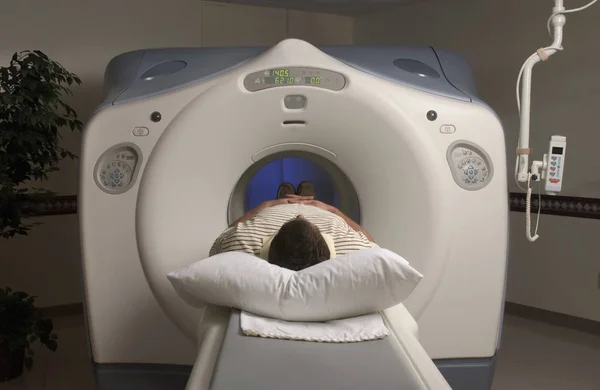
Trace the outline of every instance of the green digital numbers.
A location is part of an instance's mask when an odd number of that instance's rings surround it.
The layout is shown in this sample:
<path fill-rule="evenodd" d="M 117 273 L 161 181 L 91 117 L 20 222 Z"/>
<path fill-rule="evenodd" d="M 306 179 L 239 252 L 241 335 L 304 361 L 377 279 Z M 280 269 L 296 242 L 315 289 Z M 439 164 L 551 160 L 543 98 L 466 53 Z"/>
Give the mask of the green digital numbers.
<path fill-rule="evenodd" d="M 274 69 L 276 70 L 272 70 L 272 76 L 281 77 L 289 77 L 289 69 Z"/>

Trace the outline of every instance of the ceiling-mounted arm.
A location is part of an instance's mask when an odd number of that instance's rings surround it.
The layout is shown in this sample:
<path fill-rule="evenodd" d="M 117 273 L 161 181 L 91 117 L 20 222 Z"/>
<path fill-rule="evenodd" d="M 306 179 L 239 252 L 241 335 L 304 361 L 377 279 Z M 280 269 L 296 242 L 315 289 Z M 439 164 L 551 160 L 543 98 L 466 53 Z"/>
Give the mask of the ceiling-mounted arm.
<path fill-rule="evenodd" d="M 526 197 L 526 236 L 530 243 L 538 239 L 537 232 L 540 208 L 538 208 L 538 218 L 534 234 L 531 234 L 531 182 L 541 181 L 542 177 L 546 179 L 545 188 L 548 194 L 555 194 L 561 190 L 564 167 L 564 161 L 566 145 L 566 136 L 551 136 L 548 154 L 544 154 L 542 161 L 533 160 L 530 167 L 529 157 L 532 151 L 529 144 L 530 129 L 531 80 L 533 66 L 541 61 L 545 61 L 552 55 L 562 49 L 563 29 L 567 19 L 563 14 L 584 10 L 599 0 L 593 0 L 586 5 L 575 9 L 565 10 L 563 0 L 555 0 L 553 12 L 548 22 L 548 28 L 553 38 L 551 46 L 539 49 L 527 59 L 520 70 L 517 82 L 517 101 L 520 117 L 520 128 L 515 169 L 515 177 L 518 187 L 523 189 L 518 182 L 527 182 Z"/>
<path fill-rule="evenodd" d="M 538 62 L 547 60 L 553 54 L 562 49 L 563 27 L 566 23 L 566 19 L 563 13 L 565 10 L 563 0 L 555 0 L 551 22 L 554 40 L 549 47 L 539 49 L 531 56 L 527 60 L 524 64 L 519 75 L 519 82 L 522 76 L 521 90 L 521 99 L 519 99 L 518 90 L 518 81 L 517 88 L 517 100 L 519 105 L 520 117 L 520 124 L 519 143 L 517 148 L 518 162 L 518 167 L 517 180 L 520 182 L 527 182 L 529 174 L 529 156 L 532 150 L 529 146 L 530 130 L 531 79 L 532 69 Z"/>

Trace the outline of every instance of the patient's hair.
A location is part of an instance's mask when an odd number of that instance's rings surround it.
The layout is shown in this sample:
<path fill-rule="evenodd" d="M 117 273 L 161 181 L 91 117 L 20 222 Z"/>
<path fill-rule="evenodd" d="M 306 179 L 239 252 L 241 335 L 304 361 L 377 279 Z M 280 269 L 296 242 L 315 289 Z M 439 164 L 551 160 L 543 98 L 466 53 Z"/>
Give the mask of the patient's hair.
<path fill-rule="evenodd" d="M 270 246 L 268 256 L 268 261 L 275 265 L 292 270 L 297 271 L 310 267 L 330 258 L 330 251 L 324 238 L 321 234 L 317 226 L 302 218 L 297 218 L 284 224 L 273 239 Z"/>

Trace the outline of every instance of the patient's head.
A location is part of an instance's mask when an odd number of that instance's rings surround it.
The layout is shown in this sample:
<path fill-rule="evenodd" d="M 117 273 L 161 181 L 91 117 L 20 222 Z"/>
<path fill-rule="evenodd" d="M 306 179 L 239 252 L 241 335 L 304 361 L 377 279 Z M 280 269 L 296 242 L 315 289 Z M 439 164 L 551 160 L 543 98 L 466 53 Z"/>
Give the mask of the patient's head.
<path fill-rule="evenodd" d="M 273 264 L 281 267 L 296 271 L 312 266 L 330 258 L 330 252 L 326 242 L 319 230 L 318 227 L 308 221 L 301 216 L 298 217 L 284 224 L 272 241 L 269 250 L 268 257 L 268 261 Z"/>

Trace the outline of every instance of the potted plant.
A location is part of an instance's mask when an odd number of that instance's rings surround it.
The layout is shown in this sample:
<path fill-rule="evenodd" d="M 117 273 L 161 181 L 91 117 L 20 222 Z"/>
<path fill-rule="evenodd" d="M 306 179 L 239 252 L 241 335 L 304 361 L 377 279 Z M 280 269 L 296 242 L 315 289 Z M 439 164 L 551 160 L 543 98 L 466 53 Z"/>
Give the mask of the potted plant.
<path fill-rule="evenodd" d="M 57 171 L 59 161 L 67 157 L 77 157 L 60 146 L 61 137 L 59 130 L 64 127 L 79 131 L 82 127 L 75 111 L 63 100 L 63 96 L 71 94 L 70 86 L 81 83 L 79 78 L 40 51 L 25 51 L 14 54 L 8 66 L 0 67 L 0 236 L 7 239 L 19 235 L 25 235 L 34 224 L 26 220 L 33 215 L 35 201 L 54 195 L 50 192 L 38 188 L 26 187 L 31 181 L 46 181 L 49 173 Z M 24 363 L 29 368 L 32 364 L 32 351 L 29 344 L 37 340 L 50 349 L 55 350 L 57 346 L 56 337 L 52 332 L 52 323 L 50 319 L 40 317 L 34 306 L 34 298 L 23 292 L 12 292 L 9 288 L 0 290 L 0 381 L 20 375 Z"/>
<path fill-rule="evenodd" d="M 0 382 L 16 378 L 22 374 L 24 365 L 30 370 L 33 364 L 33 351 L 30 344 L 38 341 L 53 352 L 58 348 L 57 340 L 58 336 L 52 332 L 53 326 L 51 319 L 42 317 L 34 306 L 35 297 L 29 295 L 23 292 L 13 292 L 10 288 L 0 289 Z"/>
<path fill-rule="evenodd" d="M 49 173 L 57 171 L 59 161 L 66 157 L 75 158 L 75 155 L 60 146 L 61 135 L 58 130 L 67 126 L 72 130 L 80 130 L 82 126 L 75 111 L 62 99 L 64 95 L 71 95 L 70 85 L 82 83 L 79 78 L 39 51 L 24 51 L 19 53 L 15 53 L 7 67 L 0 67 L 0 237 L 9 238 L 17 234 L 26 234 L 32 225 L 23 220 L 31 215 L 31 202 L 53 194 L 40 189 L 22 187 L 28 182 L 37 180 L 42 181 L 47 179 Z"/>

